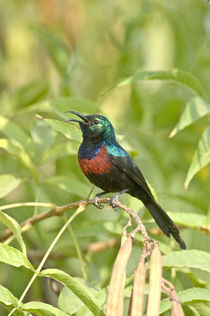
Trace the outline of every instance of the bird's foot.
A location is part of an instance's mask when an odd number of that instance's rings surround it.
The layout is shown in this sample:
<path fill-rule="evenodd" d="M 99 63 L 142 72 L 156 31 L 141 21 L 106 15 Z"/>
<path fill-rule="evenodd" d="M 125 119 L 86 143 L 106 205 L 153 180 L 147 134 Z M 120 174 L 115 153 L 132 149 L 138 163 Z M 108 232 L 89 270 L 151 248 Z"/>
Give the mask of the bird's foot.
<path fill-rule="evenodd" d="M 117 206 L 115 203 L 119 201 L 118 200 L 119 196 L 123 194 L 124 193 L 128 192 L 128 189 L 125 189 L 117 193 L 110 199 L 109 203 L 112 207 L 113 208 L 116 210 Z"/>
<path fill-rule="evenodd" d="M 103 209 L 104 207 L 104 205 L 99 203 L 98 200 L 99 200 L 99 196 L 96 195 L 93 199 L 93 205 L 97 207 L 99 209 Z"/>
<path fill-rule="evenodd" d="M 117 206 L 115 203 L 118 201 L 118 196 L 120 195 L 116 194 L 110 199 L 109 203 L 111 207 L 112 205 L 112 208 L 116 210 Z"/>

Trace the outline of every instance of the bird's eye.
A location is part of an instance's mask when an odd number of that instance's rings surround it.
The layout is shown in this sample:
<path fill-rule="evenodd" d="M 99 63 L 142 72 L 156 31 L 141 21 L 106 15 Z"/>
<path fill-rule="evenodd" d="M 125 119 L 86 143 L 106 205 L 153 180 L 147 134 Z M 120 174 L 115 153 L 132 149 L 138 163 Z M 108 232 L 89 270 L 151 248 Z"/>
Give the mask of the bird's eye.
<path fill-rule="evenodd" d="M 99 121 L 95 119 L 94 122 L 95 125 L 99 124 Z"/>

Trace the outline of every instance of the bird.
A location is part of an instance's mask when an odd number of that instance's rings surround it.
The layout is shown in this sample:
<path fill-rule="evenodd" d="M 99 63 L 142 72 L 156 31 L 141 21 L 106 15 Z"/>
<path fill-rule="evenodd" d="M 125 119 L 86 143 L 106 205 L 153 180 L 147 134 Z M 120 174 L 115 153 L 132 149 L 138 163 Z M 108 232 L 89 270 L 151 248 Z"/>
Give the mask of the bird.
<path fill-rule="evenodd" d="M 173 237 L 179 245 L 181 249 L 187 249 L 184 241 L 181 237 L 178 228 L 172 220 L 158 203 L 155 199 L 142 173 L 134 161 L 122 146 L 117 142 L 114 129 L 111 123 L 106 117 L 99 114 L 84 115 L 75 111 L 65 111 L 75 115 L 81 120 L 75 119 L 66 120 L 65 122 L 74 122 L 79 123 L 83 139 L 78 151 L 78 162 L 83 173 L 89 180 L 92 183 L 103 190 L 103 191 L 95 195 L 92 203 L 99 208 L 104 207 L 98 203 L 98 199 L 106 193 L 115 193 L 110 200 L 110 204 L 115 207 L 115 203 L 121 194 L 127 193 L 141 201 L 148 210 L 164 234 L 168 237 L 173 236 Z"/>

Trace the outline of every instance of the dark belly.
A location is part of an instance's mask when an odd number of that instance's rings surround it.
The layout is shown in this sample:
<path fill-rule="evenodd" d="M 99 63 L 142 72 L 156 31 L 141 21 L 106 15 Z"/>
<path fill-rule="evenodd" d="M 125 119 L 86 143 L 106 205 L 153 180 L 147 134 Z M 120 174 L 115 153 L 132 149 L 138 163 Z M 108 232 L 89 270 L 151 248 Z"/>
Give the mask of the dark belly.
<path fill-rule="evenodd" d="M 89 180 L 98 187 L 107 192 L 117 192 L 122 191 L 122 190 L 127 188 L 128 184 L 127 182 L 127 178 L 125 174 L 114 171 L 116 170 L 111 170 L 109 174 L 95 174 L 91 173 L 86 175 Z"/>

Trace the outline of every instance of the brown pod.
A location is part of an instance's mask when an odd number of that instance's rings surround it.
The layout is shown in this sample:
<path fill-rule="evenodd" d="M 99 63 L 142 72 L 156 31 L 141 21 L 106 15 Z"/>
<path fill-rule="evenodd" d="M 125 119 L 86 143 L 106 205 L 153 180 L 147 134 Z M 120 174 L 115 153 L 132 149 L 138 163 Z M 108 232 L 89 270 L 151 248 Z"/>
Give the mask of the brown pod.
<path fill-rule="evenodd" d="M 161 291 L 162 271 L 162 261 L 161 254 L 160 252 L 158 243 L 155 242 L 154 245 L 150 260 L 149 288 L 149 292 L 147 304 L 146 316 L 158 316 L 159 314 L 160 307 Z"/>
<path fill-rule="evenodd" d="M 142 254 L 140 258 L 139 263 L 134 275 L 134 279 L 133 284 L 132 293 L 130 301 L 129 311 L 128 315 L 131 316 L 140 316 L 144 313 L 143 312 L 144 292 L 146 275 L 146 269 L 145 258 L 146 260 L 145 247 Z"/>
<path fill-rule="evenodd" d="M 106 309 L 106 316 L 119 316 L 123 315 L 124 301 L 124 287 L 126 272 L 126 266 L 132 250 L 132 240 L 131 236 L 126 237 L 125 239 L 124 235 L 122 238 L 124 242 L 122 244 L 119 251 L 116 259 L 114 265 L 111 277 L 109 289 L 108 294 Z"/>

